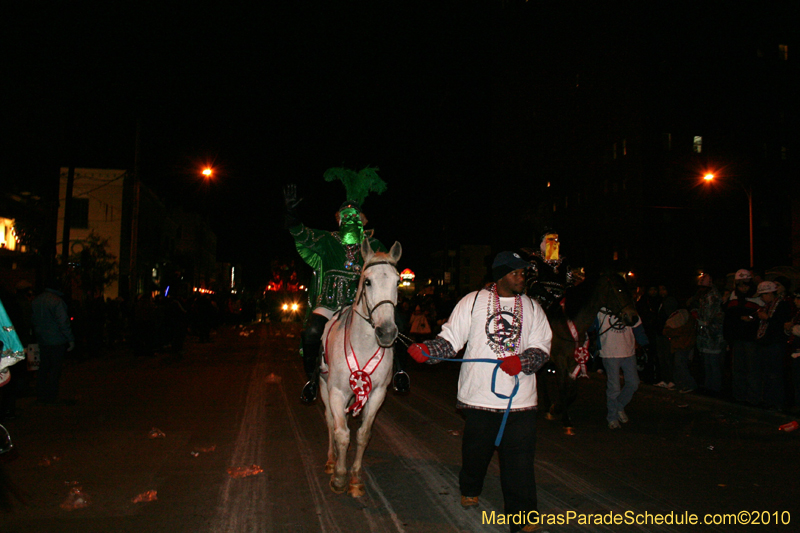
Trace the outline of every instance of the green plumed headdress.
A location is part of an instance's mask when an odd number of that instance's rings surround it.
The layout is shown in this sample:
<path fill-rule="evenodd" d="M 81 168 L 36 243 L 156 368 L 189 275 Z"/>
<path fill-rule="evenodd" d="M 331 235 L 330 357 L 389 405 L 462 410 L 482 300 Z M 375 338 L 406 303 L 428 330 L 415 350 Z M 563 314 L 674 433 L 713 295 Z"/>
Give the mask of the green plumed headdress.
<path fill-rule="evenodd" d="M 378 168 L 374 167 L 366 167 L 358 172 L 341 167 L 334 167 L 325 171 L 324 176 L 326 181 L 340 180 L 343 184 L 345 188 L 347 201 L 342 205 L 348 204 L 357 208 L 360 212 L 360 208 L 366 198 L 372 191 L 381 194 L 386 190 L 387 184 L 377 174 Z"/>

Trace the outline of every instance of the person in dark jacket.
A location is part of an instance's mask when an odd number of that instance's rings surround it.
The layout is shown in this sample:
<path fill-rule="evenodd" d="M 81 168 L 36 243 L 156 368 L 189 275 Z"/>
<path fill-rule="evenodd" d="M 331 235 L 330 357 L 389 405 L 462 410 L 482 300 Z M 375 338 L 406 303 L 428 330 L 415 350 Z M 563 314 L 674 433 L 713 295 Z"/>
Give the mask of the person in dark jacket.
<path fill-rule="evenodd" d="M 50 280 L 46 285 L 44 292 L 35 298 L 32 304 L 32 322 L 34 333 L 40 349 L 40 364 L 38 372 L 36 388 L 39 403 L 53 404 L 58 402 L 59 383 L 66 353 L 75 348 L 75 341 L 70 322 L 70 316 L 62 293 L 59 289 L 60 284 L 55 280 Z"/>
<path fill-rule="evenodd" d="M 669 338 L 671 350 L 673 354 L 673 375 L 676 387 L 680 393 L 688 393 L 694 391 L 697 386 L 696 382 L 689 369 L 689 364 L 696 342 L 696 319 L 685 309 L 679 309 L 670 316 L 667 320 L 662 334 Z"/>
<path fill-rule="evenodd" d="M 758 366 L 756 339 L 759 323 L 757 311 L 764 304 L 755 294 L 755 288 L 752 282 L 752 274 L 747 270 L 741 269 L 735 273 L 735 289 L 726 303 L 724 310 L 725 314 L 723 322 L 723 336 L 726 342 L 731 346 L 732 366 L 732 393 L 735 401 L 757 405 L 761 400 L 761 388 L 760 365 Z"/>
<path fill-rule="evenodd" d="M 661 300 L 658 310 L 658 323 L 656 328 L 657 336 L 658 372 L 660 381 L 655 385 L 666 389 L 674 390 L 675 386 L 673 373 L 674 359 L 672 348 L 669 338 L 663 334 L 663 328 L 665 327 L 667 319 L 678 309 L 678 303 L 675 297 L 670 294 L 668 288 L 664 285 L 659 285 L 658 289 Z"/>
<path fill-rule="evenodd" d="M 758 285 L 757 292 L 765 305 L 758 312 L 759 323 L 757 333 L 758 358 L 761 368 L 764 407 L 779 410 L 784 408 L 784 360 L 787 337 L 784 331 L 784 324 L 790 320 L 791 316 L 789 305 L 777 295 L 777 283 L 770 281 L 763 281 Z"/>

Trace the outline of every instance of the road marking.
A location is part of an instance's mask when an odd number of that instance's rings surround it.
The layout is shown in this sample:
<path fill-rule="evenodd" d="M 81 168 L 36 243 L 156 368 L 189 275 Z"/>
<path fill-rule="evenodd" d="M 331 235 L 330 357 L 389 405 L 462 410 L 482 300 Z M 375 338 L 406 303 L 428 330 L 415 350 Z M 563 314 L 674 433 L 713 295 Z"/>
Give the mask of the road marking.
<path fill-rule="evenodd" d="M 254 531 L 272 531 L 273 520 L 268 495 L 268 474 L 264 474 L 242 479 L 227 478 L 222 488 L 219 502 L 217 506 L 217 515 L 211 526 L 211 532 Z M 264 384 L 267 374 L 267 364 L 262 362 L 257 362 L 250 376 L 245 401 L 244 410 L 235 442 L 230 465 L 234 467 L 255 464 L 261 466 L 265 465 L 267 460 L 266 445 L 266 400 L 267 390 Z"/>

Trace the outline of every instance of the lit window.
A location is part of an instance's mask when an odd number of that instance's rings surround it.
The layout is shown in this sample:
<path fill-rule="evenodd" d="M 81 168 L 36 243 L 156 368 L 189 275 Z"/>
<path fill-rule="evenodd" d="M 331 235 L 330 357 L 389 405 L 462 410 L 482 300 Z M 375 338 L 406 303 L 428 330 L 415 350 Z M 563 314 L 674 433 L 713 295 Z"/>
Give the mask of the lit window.
<path fill-rule="evenodd" d="M 782 60 L 787 61 L 788 59 L 788 45 L 782 44 L 780 45 L 779 46 L 779 53 L 780 57 Z"/>
<path fill-rule="evenodd" d="M 693 147 L 693 152 L 696 153 L 701 153 L 702 151 L 702 140 L 703 142 L 702 136 L 694 136 Z"/>

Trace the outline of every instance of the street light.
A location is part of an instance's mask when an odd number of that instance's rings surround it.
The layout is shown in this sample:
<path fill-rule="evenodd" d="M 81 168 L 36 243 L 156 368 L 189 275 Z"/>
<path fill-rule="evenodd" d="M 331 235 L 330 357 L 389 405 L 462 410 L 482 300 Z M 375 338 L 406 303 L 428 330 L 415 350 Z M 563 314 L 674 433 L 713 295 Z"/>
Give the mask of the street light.
<path fill-rule="evenodd" d="M 208 179 L 212 177 L 213 173 L 213 169 L 210 167 L 205 167 L 202 171 L 203 176 Z"/>
<path fill-rule="evenodd" d="M 749 217 L 749 250 L 750 268 L 752 269 L 754 265 L 754 246 L 753 223 L 752 189 L 752 186 L 746 185 L 737 179 L 733 178 L 730 178 L 741 186 L 746 194 L 748 199 Z M 705 182 L 711 182 L 715 179 L 715 175 L 712 173 L 708 173 L 702 177 Z"/>

